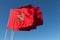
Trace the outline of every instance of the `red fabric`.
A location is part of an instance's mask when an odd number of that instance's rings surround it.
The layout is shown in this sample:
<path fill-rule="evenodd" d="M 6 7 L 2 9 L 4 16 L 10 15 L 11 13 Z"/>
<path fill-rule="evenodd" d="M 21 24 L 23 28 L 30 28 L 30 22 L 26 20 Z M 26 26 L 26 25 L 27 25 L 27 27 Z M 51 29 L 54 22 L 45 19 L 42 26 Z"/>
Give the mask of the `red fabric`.
<path fill-rule="evenodd" d="M 39 7 L 34 7 L 31 5 L 26 5 L 28 6 L 24 6 L 19 8 L 11 9 L 10 11 L 10 15 L 8 23 L 8 28 L 10 28 L 14 30 L 25 30 L 29 31 L 29 30 L 37 28 L 35 27 L 43 24 L 42 14 L 41 11 Z M 19 20 L 17 16 L 17 15 L 21 15 L 21 13 L 24 13 L 25 17 L 24 15 L 24 20 Z"/>

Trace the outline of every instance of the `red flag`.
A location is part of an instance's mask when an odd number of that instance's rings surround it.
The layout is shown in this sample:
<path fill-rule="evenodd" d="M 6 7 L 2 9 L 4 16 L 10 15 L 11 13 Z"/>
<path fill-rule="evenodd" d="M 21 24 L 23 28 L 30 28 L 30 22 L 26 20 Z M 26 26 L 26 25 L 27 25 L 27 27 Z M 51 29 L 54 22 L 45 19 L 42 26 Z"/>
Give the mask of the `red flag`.
<path fill-rule="evenodd" d="M 26 5 L 28 6 L 24 6 L 19 8 L 11 9 L 10 11 L 10 15 L 8 23 L 8 28 L 12 28 L 14 30 L 28 30 L 35 29 L 37 25 L 38 26 L 43 24 L 43 20 L 41 11 L 39 7 L 34 7 L 31 5 Z"/>

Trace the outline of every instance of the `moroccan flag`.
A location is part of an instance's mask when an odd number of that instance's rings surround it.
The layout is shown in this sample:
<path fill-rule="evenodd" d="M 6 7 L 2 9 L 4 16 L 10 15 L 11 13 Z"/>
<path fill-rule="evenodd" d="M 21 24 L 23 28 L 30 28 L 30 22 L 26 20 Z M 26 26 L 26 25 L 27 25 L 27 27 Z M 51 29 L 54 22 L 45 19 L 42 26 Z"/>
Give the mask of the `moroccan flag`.
<path fill-rule="evenodd" d="M 28 6 L 23 6 L 18 8 L 10 9 L 10 14 L 8 22 L 8 28 L 10 28 L 14 30 L 27 30 L 28 31 L 32 29 L 36 29 L 36 27 L 43 24 L 42 12 L 41 11 L 39 7 L 37 7 L 30 5 L 26 5 Z"/>

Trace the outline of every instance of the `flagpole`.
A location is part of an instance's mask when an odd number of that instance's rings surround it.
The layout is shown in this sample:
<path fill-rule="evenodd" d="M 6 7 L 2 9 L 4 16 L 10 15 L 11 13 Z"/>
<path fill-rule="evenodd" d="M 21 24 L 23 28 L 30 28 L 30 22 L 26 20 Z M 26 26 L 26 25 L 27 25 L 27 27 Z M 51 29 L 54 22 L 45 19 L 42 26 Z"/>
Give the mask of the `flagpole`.
<path fill-rule="evenodd" d="M 7 40 L 7 35 L 8 29 L 6 29 L 5 33 L 4 40 Z"/>
<path fill-rule="evenodd" d="M 13 39 L 14 37 L 14 31 L 12 29 L 10 40 L 15 40 Z"/>

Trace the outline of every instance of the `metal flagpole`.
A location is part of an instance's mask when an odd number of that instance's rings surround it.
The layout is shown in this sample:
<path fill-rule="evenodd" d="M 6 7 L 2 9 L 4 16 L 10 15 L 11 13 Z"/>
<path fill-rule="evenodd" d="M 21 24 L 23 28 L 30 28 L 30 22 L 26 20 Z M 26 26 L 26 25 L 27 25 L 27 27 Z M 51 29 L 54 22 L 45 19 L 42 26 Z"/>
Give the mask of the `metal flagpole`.
<path fill-rule="evenodd" d="M 6 29 L 5 36 L 4 35 L 4 40 L 7 40 L 7 35 L 8 29 Z"/>
<path fill-rule="evenodd" d="M 13 39 L 14 37 L 14 31 L 12 29 L 10 40 L 15 40 Z"/>

